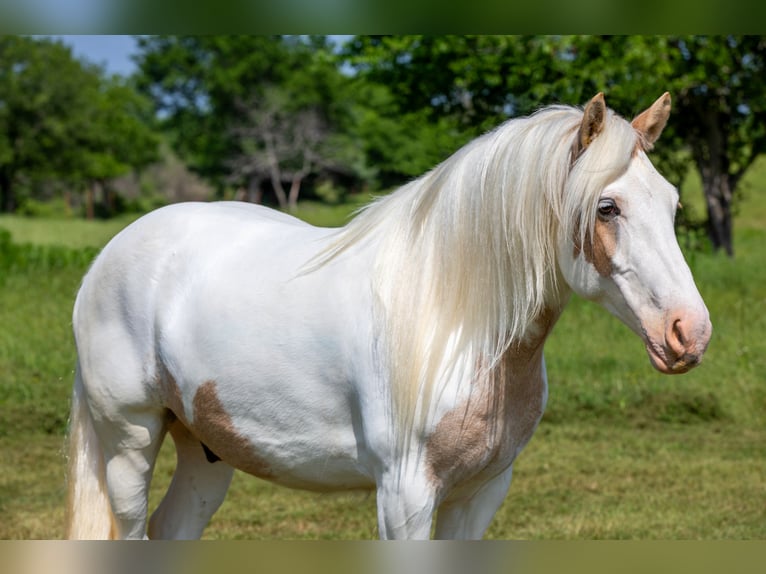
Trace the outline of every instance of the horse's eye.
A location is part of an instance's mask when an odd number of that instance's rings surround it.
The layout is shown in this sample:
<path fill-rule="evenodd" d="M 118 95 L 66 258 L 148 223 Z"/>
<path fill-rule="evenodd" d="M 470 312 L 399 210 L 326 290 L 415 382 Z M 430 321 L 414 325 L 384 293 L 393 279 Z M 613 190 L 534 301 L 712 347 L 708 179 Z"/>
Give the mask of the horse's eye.
<path fill-rule="evenodd" d="M 610 219 L 615 217 L 620 214 L 620 211 L 614 200 L 608 198 L 599 200 L 598 209 L 598 213 L 601 218 L 606 219 Z"/>

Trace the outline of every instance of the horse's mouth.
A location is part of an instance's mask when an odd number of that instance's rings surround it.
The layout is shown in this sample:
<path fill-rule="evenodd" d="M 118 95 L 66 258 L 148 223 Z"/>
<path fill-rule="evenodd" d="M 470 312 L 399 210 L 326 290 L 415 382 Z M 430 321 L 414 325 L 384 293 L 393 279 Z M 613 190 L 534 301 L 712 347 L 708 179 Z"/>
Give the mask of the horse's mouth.
<path fill-rule="evenodd" d="M 645 344 L 650 361 L 653 367 L 663 374 L 682 374 L 687 372 L 698 365 L 701 361 L 701 356 L 694 354 L 688 352 L 678 356 L 670 349 L 666 349 L 648 339 Z"/>

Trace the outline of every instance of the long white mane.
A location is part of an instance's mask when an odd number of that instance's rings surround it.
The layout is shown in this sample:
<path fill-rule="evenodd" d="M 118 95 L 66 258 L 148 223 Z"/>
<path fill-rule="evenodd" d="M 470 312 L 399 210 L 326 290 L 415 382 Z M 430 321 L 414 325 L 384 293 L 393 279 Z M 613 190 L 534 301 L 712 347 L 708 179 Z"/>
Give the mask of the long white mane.
<path fill-rule="evenodd" d="M 553 105 L 525 118 L 511 120 L 471 142 L 429 172 L 369 206 L 344 228 L 324 254 L 327 260 L 370 238 L 379 241 L 373 280 L 384 324 L 383 338 L 389 375 L 399 449 L 423 428 L 432 398 L 458 361 L 494 366 L 511 344 L 522 339 L 528 327 L 545 308 L 558 304 L 560 283 L 556 258 L 557 243 L 562 236 L 583 241 L 594 225 L 597 201 L 603 188 L 626 170 L 638 137 L 629 123 L 609 110 L 603 131 L 577 159 L 571 156 L 583 114 L 581 109 Z"/>

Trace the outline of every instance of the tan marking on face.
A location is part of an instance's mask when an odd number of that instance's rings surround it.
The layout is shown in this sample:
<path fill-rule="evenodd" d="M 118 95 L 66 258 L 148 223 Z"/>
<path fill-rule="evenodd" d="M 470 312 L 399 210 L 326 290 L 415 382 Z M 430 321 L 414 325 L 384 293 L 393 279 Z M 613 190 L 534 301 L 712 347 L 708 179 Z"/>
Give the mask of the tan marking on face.
<path fill-rule="evenodd" d="M 274 474 L 269 463 L 258 455 L 249 440 L 237 431 L 230 416 L 226 411 L 218 395 L 215 381 L 206 381 L 198 387 L 193 399 L 194 420 L 191 429 L 196 436 L 213 451 L 216 455 L 229 464 L 250 474 L 263 478 L 274 478 Z"/>
<path fill-rule="evenodd" d="M 544 383 L 542 369 L 542 356 L 543 344 L 558 316 L 558 312 L 546 311 L 537 322 L 536 334 L 525 341 L 512 345 L 493 369 L 488 373 L 481 360 L 477 362 L 477 376 L 472 385 L 471 394 L 465 403 L 456 407 L 441 419 L 426 442 L 426 459 L 431 479 L 440 489 L 446 490 L 479 474 L 493 476 L 507 468 L 520 448 L 530 439 L 543 412 Z"/>
<path fill-rule="evenodd" d="M 616 225 L 612 222 L 604 221 L 600 219 L 596 219 L 594 230 L 594 238 L 592 241 L 590 234 L 586 233 L 584 240 L 584 244 L 581 249 L 580 242 L 579 229 L 575 229 L 573 240 L 573 258 L 576 259 L 582 252 L 586 261 L 594 266 L 599 274 L 604 277 L 608 277 L 612 274 L 613 268 L 612 260 L 616 252 L 617 242 L 617 230 Z"/>
<path fill-rule="evenodd" d="M 584 249 L 585 259 L 595 267 L 598 273 L 604 277 L 609 277 L 612 273 L 613 268 L 612 261 L 617 248 L 616 225 L 611 222 L 607 222 L 597 219 L 595 223 L 594 232 L 594 240 L 589 242 L 587 236 Z"/>

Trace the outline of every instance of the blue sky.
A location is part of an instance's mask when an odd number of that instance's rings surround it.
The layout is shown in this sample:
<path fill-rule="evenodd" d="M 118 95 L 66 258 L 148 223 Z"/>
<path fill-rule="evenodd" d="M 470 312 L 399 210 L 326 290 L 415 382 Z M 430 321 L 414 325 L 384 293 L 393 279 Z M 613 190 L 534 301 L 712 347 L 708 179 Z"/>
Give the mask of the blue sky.
<path fill-rule="evenodd" d="M 53 37 L 60 39 L 72 47 L 75 55 L 92 63 L 104 65 L 107 71 L 114 74 L 129 75 L 137 68 L 130 58 L 136 51 L 136 42 L 133 36 L 129 35 L 57 35 Z M 350 35 L 329 36 L 337 42 L 342 42 L 351 37 Z"/>
<path fill-rule="evenodd" d="M 56 37 L 72 47 L 75 56 L 93 63 L 104 65 L 109 73 L 128 75 L 135 70 L 135 66 L 129 57 L 136 52 L 136 43 L 132 35 L 62 35 Z"/>

